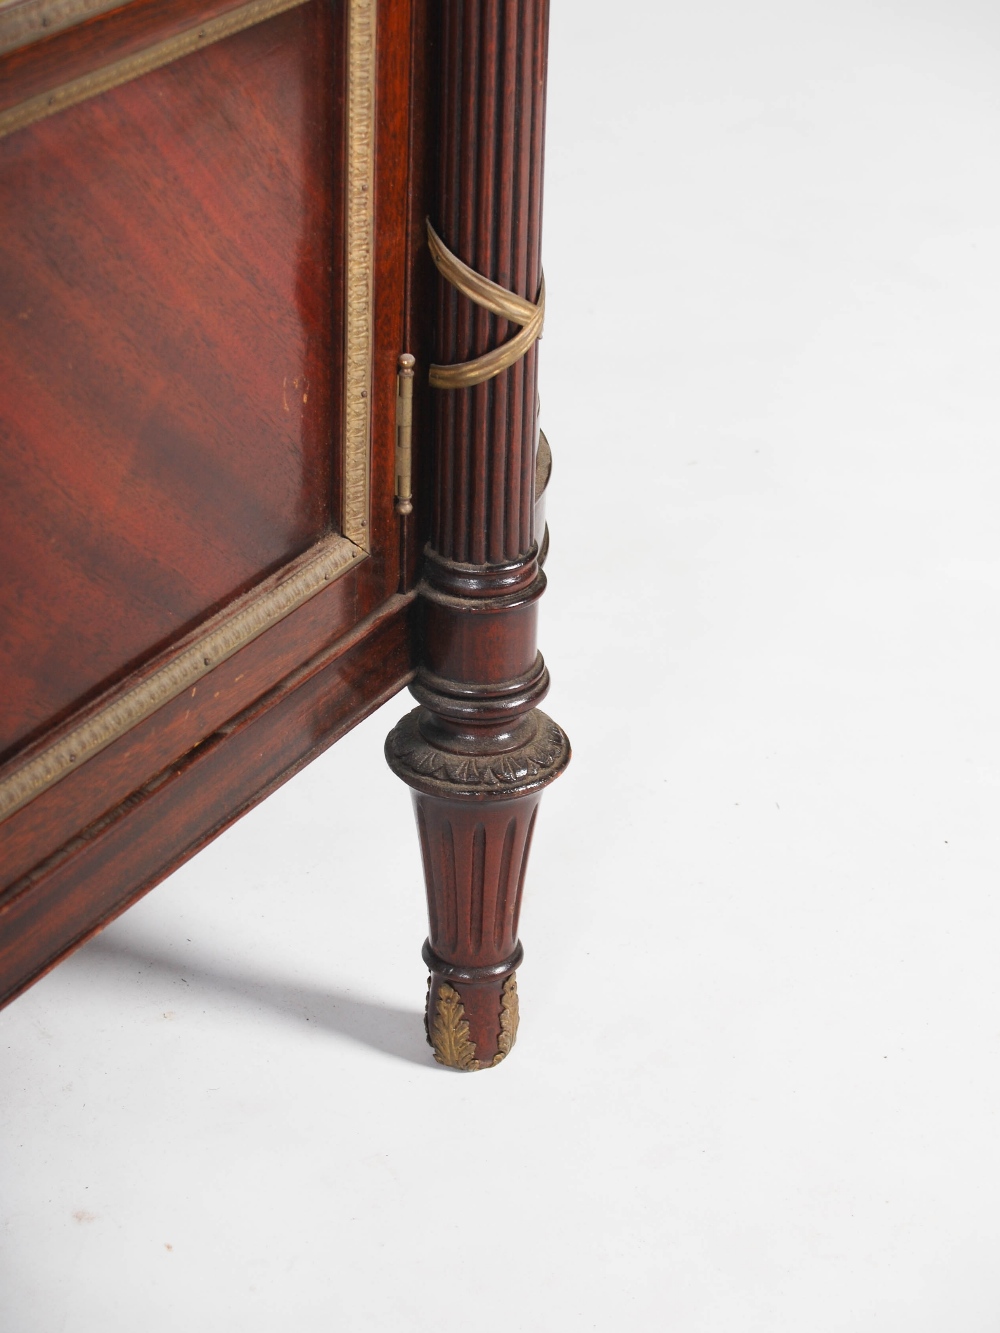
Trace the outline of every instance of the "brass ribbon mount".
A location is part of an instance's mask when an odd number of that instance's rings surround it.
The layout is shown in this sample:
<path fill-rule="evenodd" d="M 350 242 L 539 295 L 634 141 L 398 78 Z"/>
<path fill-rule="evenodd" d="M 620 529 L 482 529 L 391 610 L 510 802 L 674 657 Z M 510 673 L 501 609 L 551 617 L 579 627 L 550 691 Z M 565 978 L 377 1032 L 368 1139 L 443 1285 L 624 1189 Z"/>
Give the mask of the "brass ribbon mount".
<path fill-rule="evenodd" d="M 510 367 L 526 353 L 541 334 L 544 320 L 545 304 L 545 283 L 542 275 L 537 303 L 533 303 L 507 290 L 471 269 L 449 250 L 428 220 L 426 225 L 431 256 L 441 275 L 463 295 L 495 315 L 520 326 L 520 331 L 509 341 L 473 360 L 450 365 L 431 365 L 429 372 L 429 381 L 432 387 L 451 390 L 466 388 L 488 381 Z"/>

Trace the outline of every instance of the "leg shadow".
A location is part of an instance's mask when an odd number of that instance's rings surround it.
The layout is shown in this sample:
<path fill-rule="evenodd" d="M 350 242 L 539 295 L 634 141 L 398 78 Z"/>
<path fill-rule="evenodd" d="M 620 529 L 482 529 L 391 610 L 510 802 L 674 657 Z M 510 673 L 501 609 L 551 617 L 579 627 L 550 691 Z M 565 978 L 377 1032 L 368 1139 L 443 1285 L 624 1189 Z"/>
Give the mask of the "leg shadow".
<path fill-rule="evenodd" d="M 195 962 L 184 962 L 129 943 L 104 933 L 89 941 L 65 963 L 78 969 L 111 967 L 137 969 L 144 973 L 156 972 L 174 979 L 182 978 L 189 986 L 240 1000 L 253 1008 L 265 1007 L 292 1022 L 309 1023 L 402 1060 L 426 1067 L 434 1062 L 425 1039 L 422 1011 L 385 1006 L 338 990 L 299 985 L 256 974 L 251 975 Z"/>

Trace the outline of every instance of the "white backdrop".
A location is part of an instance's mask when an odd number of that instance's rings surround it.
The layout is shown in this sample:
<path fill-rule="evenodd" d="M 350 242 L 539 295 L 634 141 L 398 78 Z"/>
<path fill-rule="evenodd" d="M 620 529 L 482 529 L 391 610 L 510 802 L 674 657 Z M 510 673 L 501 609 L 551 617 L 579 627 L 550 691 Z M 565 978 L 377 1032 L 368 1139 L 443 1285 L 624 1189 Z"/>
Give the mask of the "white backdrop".
<path fill-rule="evenodd" d="M 547 708 L 570 732 L 577 758 L 543 803 L 526 895 L 519 1046 L 501 1068 L 469 1079 L 436 1068 L 422 1039 L 423 892 L 406 791 L 383 767 L 380 741 L 407 703 L 395 700 L 0 1016 L 2 1115 L 0 1324 L 11 1333 L 176 1333 L 176 1329 L 369 1333 L 665 1330 L 690 1333 L 993 1333 L 1000 1325 L 1000 1020 L 998 854 L 1000 199 L 1000 11 L 972 0 L 730 0 L 621 6 L 554 0 L 544 245 L 549 313 L 543 348 L 543 416 L 556 461 L 548 508 L 553 541 L 540 641 L 556 682 Z M 394 802 L 405 837 L 380 821 Z"/>

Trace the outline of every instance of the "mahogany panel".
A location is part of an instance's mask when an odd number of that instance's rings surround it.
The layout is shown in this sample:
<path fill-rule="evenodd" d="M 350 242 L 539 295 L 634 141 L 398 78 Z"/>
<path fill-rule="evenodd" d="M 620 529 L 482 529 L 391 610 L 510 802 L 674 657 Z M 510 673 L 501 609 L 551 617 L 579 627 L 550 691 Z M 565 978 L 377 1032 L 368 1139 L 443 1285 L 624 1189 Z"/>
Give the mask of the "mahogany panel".
<path fill-rule="evenodd" d="M 6 1003 L 77 945 L 123 910 L 405 684 L 412 675 L 408 600 L 402 598 L 348 651 L 329 663 L 308 664 L 179 762 L 165 769 L 5 896 L 0 904 L 0 1004 Z"/>
<path fill-rule="evenodd" d="M 408 0 L 378 10 L 371 413 L 371 518 L 367 557 L 0 824 L 0 993 L 8 999 L 413 676 L 412 596 L 392 596 L 414 567 L 413 536 L 393 513 L 396 359 L 411 335 L 409 274 L 423 237 L 411 220 L 426 211 L 424 175 L 412 172 L 412 79 L 421 77 L 423 57 L 410 49 L 415 20 Z M 45 147 L 53 172 L 36 171 L 36 184 L 52 191 L 39 215 L 75 228 L 74 189 L 88 193 L 96 165 L 123 188 L 108 216 L 115 241 L 145 242 L 142 295 L 156 281 L 185 296 L 187 315 L 205 321 L 244 397 L 214 418 L 213 430 L 223 431 L 238 412 L 243 435 L 215 499 L 221 505 L 243 503 L 246 490 L 273 506 L 292 468 L 269 478 L 256 466 L 245 398 L 262 390 L 274 361 L 266 344 L 281 300 L 291 304 L 306 353 L 326 362 L 316 415 L 325 428 L 310 434 L 314 387 L 288 440 L 299 449 L 302 511 L 322 520 L 307 526 L 307 560 L 339 511 L 338 459 L 342 420 L 343 198 L 346 123 L 344 64 L 346 6 L 313 2 L 129 84 L 40 122 L 0 143 L 0 168 L 11 144 Z M 94 148 L 67 131 L 81 116 L 125 134 L 131 102 L 156 125 L 147 88 L 170 71 L 219 58 L 226 62 L 212 66 L 213 80 L 238 87 L 249 116 L 223 105 L 229 126 L 211 125 L 206 163 L 197 162 L 199 126 L 178 113 L 178 97 L 162 98 L 173 123 L 149 149 L 201 209 L 173 251 L 158 251 L 139 229 L 124 225 L 128 165 L 108 149 L 108 163 L 85 157 Z M 80 699 L 19 744 L 8 773 L 146 678 L 239 607 L 239 586 L 170 631 Z M 224 173 L 236 159 L 223 151 L 224 131 L 257 139 L 261 175 L 285 189 L 290 175 L 300 188 L 301 246 L 292 254 L 271 254 L 289 228 L 297 201 L 268 195 L 252 153 L 244 159 L 237 191 L 228 191 Z M 88 396 L 50 373 L 48 414 L 68 426 L 59 459 L 73 449 L 72 420 Z M 205 258 L 204 290 L 182 288 L 188 254 L 218 237 L 232 250 Z M 130 530 L 129 563 L 143 556 L 165 517 L 151 507 Z M 212 303 L 220 281 L 249 276 L 248 314 Z M 254 597 L 299 564 L 293 547 L 249 578 Z M 183 346 L 175 351 L 205 410 L 213 409 L 202 368 L 183 361 Z M 85 308 L 89 274 L 65 283 L 65 267 L 50 280 Z M 185 303 L 160 301 L 167 331 L 142 326 L 159 348 Z M 107 488 L 77 458 L 79 480 L 98 509 Z M 144 587 L 151 560 L 129 565 L 124 602 Z M 304 95 L 305 72 L 320 70 L 324 101 L 312 102 Z M 121 290 L 108 282 L 90 301 L 95 329 L 101 327 L 99 303 Z M 194 572 L 206 580 L 218 574 L 217 552 L 208 551 Z M 278 214 L 251 235 L 253 190 L 263 211 Z M 38 349 L 65 352 L 50 328 L 38 332 Z M 322 7 L 324 47 L 305 50 Z M 92 368 L 74 345 L 73 375 L 89 379 Z M 108 511 L 93 512 L 93 537 L 109 532 Z M 140 2 L 107 16 L 108 24 L 154 6 Z M 136 210 L 148 207 L 149 177 L 136 183 Z M 273 419 L 259 441 L 262 455 L 276 449 Z M 66 479 L 51 470 L 52 492 L 68 504 Z M 208 86 L 194 77 L 181 84 L 198 101 Z M 108 350 L 82 337 L 83 353 L 99 360 Z M 0 242 L 0 263 L 25 256 Z M 268 513 L 257 538 L 281 528 Z M 67 133 L 86 159 L 78 164 L 66 147 Z M 87 26 L 61 37 L 70 47 Z M 205 461 L 192 451 L 185 463 L 195 468 Z M 254 60 L 268 72 L 258 88 Z M 428 348 L 413 344 L 426 365 Z M 231 49 L 248 41 L 243 58 Z M 136 357 L 137 384 L 145 368 Z"/>
<path fill-rule="evenodd" d="M 83 703 L 274 568 L 303 551 L 331 527 L 333 322 L 332 309 L 334 115 L 331 8 L 315 0 L 0 140 L 4 225 L 0 232 L 0 486 L 6 499 L 0 546 L 4 577 L 0 588 L 0 757 Z"/>
<path fill-rule="evenodd" d="M 346 573 L 190 687 L 0 823 L 0 889 L 9 885 L 169 764 L 175 762 L 306 661 L 326 651 L 343 651 L 366 626 L 366 617 L 378 614 L 383 591 L 371 560 Z M 45 744 L 52 743 L 122 691 L 116 690 L 44 737 Z M 161 663 L 162 657 L 123 684 L 122 690 L 149 676 Z M 31 758 L 42 746 L 29 748 L 18 760 Z M 175 649 L 185 648 L 187 636 Z"/>

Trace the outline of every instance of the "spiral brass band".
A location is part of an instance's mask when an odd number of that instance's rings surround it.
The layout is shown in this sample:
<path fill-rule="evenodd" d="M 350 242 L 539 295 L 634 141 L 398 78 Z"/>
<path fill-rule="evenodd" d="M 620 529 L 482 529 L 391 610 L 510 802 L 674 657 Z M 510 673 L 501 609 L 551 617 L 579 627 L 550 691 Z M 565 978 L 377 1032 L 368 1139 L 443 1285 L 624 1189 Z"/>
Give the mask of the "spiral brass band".
<path fill-rule="evenodd" d="M 432 257 L 441 274 L 464 295 L 492 313 L 520 325 L 526 325 L 536 316 L 537 308 L 529 301 L 511 292 L 481 275 L 467 265 L 451 252 L 438 235 L 429 220 L 427 222 L 428 242 Z"/>
<path fill-rule="evenodd" d="M 518 942 L 512 955 L 507 959 L 497 964 L 478 967 L 463 967 L 449 963 L 439 957 L 427 939 L 422 947 L 422 958 L 428 969 L 446 981 L 464 984 L 474 984 L 495 981 L 508 975 L 521 966 L 524 954 L 522 944 Z"/>
<path fill-rule="evenodd" d="M 443 389 L 467 388 L 488 381 L 517 362 L 541 335 L 545 309 L 545 283 L 542 275 L 537 303 L 532 303 L 475 272 L 450 251 L 427 220 L 426 226 L 431 257 L 442 276 L 463 295 L 496 316 L 522 326 L 520 330 L 511 340 L 473 360 L 448 366 L 433 364 L 429 372 L 429 381 L 432 387 Z"/>

